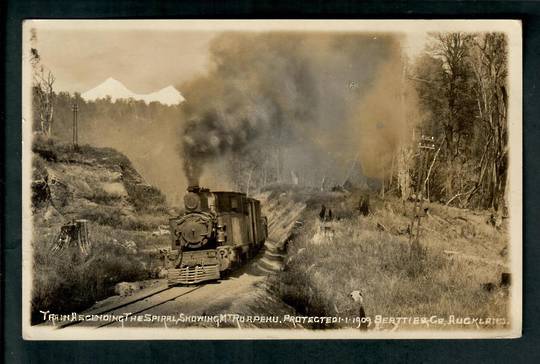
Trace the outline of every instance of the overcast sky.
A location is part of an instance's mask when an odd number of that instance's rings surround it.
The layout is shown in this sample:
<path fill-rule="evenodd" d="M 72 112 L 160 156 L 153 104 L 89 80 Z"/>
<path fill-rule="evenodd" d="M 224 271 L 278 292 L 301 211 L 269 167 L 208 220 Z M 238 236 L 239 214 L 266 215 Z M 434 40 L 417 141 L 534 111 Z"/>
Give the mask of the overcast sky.
<path fill-rule="evenodd" d="M 78 27 L 76 22 L 71 22 L 69 26 L 43 26 L 50 24 L 42 22 L 36 32 L 37 39 L 33 45 L 40 52 L 43 62 L 55 75 L 57 80 L 55 85 L 57 90 L 82 93 L 96 86 L 109 77 L 113 77 L 126 85 L 131 91 L 141 94 L 152 92 L 172 84 L 181 91 L 181 83 L 188 80 L 205 71 L 208 65 L 208 48 L 211 40 L 221 29 L 188 30 L 184 29 L 166 29 L 162 26 L 153 28 L 147 26 L 140 29 L 116 29 L 110 26 L 103 29 L 88 22 Z M 410 55 L 415 55 L 423 49 L 426 39 L 425 33 L 415 33 L 405 36 L 403 44 L 404 50 Z"/>
<path fill-rule="evenodd" d="M 37 40 L 35 45 L 41 55 L 43 64 L 53 71 L 57 79 L 55 87 L 59 90 L 84 92 L 94 87 L 109 77 L 119 80 L 135 93 L 147 93 L 171 85 L 176 86 L 205 70 L 208 63 L 208 47 L 210 39 L 217 34 L 212 32 L 108 30 L 78 30 L 40 29 L 36 32 Z"/>

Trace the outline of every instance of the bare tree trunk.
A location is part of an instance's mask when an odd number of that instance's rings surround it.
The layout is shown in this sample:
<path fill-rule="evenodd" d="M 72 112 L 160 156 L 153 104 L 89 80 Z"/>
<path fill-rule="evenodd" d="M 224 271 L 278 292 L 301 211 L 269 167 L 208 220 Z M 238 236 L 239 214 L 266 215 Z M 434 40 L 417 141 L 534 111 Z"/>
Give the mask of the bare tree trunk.
<path fill-rule="evenodd" d="M 411 162 L 411 151 L 403 144 L 398 148 L 397 165 L 397 174 L 398 186 L 401 196 L 402 201 L 408 200 L 411 194 L 411 179 L 409 171 L 409 167 Z"/>
<path fill-rule="evenodd" d="M 426 190 L 426 194 L 429 200 L 429 186 L 428 184 L 432 169 L 436 161 L 438 155 L 443 145 L 444 141 L 439 145 L 439 147 L 435 153 L 435 154 L 429 168 L 425 179 L 423 183 L 424 183 L 424 190 Z"/>
<path fill-rule="evenodd" d="M 506 82 L 507 44 L 503 34 L 487 33 L 480 35 L 474 46 L 474 51 L 471 63 L 477 83 L 476 92 L 478 103 L 480 119 L 483 121 L 484 131 L 489 133 L 491 142 L 485 160 L 488 172 L 484 187 L 484 200 L 486 206 L 498 211 L 503 203 L 505 192 L 505 181 L 507 173 L 506 153 L 507 145 L 507 103 L 505 86 Z"/>
<path fill-rule="evenodd" d="M 50 136 L 52 132 L 52 128 L 54 113 L 54 99 L 55 95 L 53 86 L 55 81 L 54 75 L 49 71 L 46 76 L 42 66 L 39 70 L 34 70 L 35 73 L 34 78 L 34 86 L 38 95 L 37 105 L 39 110 L 40 124 L 40 130 L 45 136 Z"/>
<path fill-rule="evenodd" d="M 392 185 L 394 176 L 395 160 L 395 158 L 396 156 L 394 152 L 392 155 L 391 164 L 390 173 L 389 182 L 388 186 L 390 191 L 392 189 Z"/>

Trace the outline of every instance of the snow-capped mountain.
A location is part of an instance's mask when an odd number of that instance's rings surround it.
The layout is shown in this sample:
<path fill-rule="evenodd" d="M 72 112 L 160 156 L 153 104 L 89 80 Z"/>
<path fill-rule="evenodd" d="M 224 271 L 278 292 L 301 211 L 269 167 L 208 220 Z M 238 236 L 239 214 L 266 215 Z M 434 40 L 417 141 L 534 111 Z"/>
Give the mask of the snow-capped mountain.
<path fill-rule="evenodd" d="M 168 86 L 160 90 L 149 94 L 143 95 L 139 95 L 141 99 L 148 103 L 155 101 L 159 102 L 166 105 L 173 105 L 178 104 L 186 100 L 184 98 L 178 90 L 172 86 Z"/>
<path fill-rule="evenodd" d="M 146 103 L 155 102 L 159 102 L 165 105 L 176 105 L 186 100 L 184 98 L 178 90 L 172 86 L 168 86 L 158 91 L 147 94 L 137 94 L 128 89 L 128 88 L 119 81 L 112 78 L 108 78 L 104 82 L 92 89 L 82 94 L 81 97 L 87 101 L 92 101 L 110 96 L 113 102 L 119 99 L 127 99 L 131 98 L 138 100 L 145 101 Z"/>

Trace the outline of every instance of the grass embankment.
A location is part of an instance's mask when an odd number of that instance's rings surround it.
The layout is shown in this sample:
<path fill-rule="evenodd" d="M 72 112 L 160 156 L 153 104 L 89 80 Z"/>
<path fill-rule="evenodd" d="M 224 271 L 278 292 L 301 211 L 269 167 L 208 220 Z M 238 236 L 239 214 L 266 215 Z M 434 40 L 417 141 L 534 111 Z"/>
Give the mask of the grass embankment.
<path fill-rule="evenodd" d="M 410 222 L 412 203 L 404 204 L 396 198 L 384 201 L 371 197 L 371 214 L 366 217 L 354 212 L 359 196 L 330 193 L 317 196 L 309 200 L 303 229 L 298 231 L 288 249 L 288 257 L 277 288 L 283 300 L 297 309 L 300 314 L 315 316 L 357 316 L 358 307 L 349 296 L 351 291 L 360 290 L 364 297 L 364 306 L 367 316 L 381 315 L 388 317 L 447 317 L 452 314 L 458 317 L 507 317 L 508 299 L 507 289 L 498 287 L 501 274 L 505 270 L 507 237 L 505 229 L 499 230 L 486 223 L 487 215 L 433 204 L 429 205 L 430 211 L 422 222 L 421 250 L 410 253 L 407 226 Z M 333 209 L 334 214 L 339 220 L 326 224 L 326 231 L 317 218 L 322 204 Z M 427 326 L 414 326 L 425 330 Z M 393 323 L 385 328 L 393 328 Z"/>
<path fill-rule="evenodd" d="M 169 245 L 169 236 L 151 236 L 158 225 L 167 223 L 165 199 L 159 190 L 146 184 L 125 156 L 113 149 L 81 146 L 75 152 L 70 145 L 54 143 L 36 138 L 34 145 L 33 181 L 40 183 L 33 185 L 33 218 L 34 232 L 32 241 L 33 259 L 32 322 L 37 324 L 42 316 L 39 311 L 49 311 L 53 313 L 64 313 L 77 312 L 89 307 L 97 301 L 114 294 L 114 284 L 124 281 L 136 281 L 157 277 L 160 262 L 157 256 L 143 252 L 149 248 L 158 248 Z M 51 253 L 51 249 L 62 225 L 74 219 L 88 219 L 91 248 L 87 256 L 81 255 L 77 246 L 68 247 L 60 254 Z"/>
<path fill-rule="evenodd" d="M 64 313 L 79 312 L 89 307 L 97 301 L 115 294 L 114 289 L 115 284 L 124 281 L 129 282 L 155 278 L 159 269 L 159 257 L 148 254 L 140 253 L 136 250 L 118 243 L 118 241 L 134 241 L 135 235 L 132 231 L 112 231 L 96 224 L 92 224 L 89 228 L 91 232 L 90 239 L 92 243 L 88 256 L 82 256 L 76 247 L 66 249 L 60 254 L 55 254 L 50 251 L 54 235 L 40 229 L 35 232 L 41 236 L 33 243 L 34 257 L 32 303 L 32 323 L 39 323 L 42 317 L 39 311 L 49 311 L 53 313 Z"/>

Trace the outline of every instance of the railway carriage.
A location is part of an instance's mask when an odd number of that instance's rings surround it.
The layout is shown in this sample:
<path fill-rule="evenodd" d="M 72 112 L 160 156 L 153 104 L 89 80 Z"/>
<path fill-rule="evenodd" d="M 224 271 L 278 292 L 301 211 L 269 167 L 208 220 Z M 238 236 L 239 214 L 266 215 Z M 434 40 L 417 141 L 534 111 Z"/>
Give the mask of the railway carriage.
<path fill-rule="evenodd" d="M 241 193 L 235 192 L 215 192 L 195 186 L 188 188 L 188 192 L 184 197 L 185 213 L 177 218 L 170 219 L 170 228 L 172 239 L 171 252 L 168 256 L 167 263 L 169 285 L 184 284 L 194 284 L 210 280 L 216 280 L 257 254 L 267 238 L 267 222 L 266 217 L 262 216 L 260 202 Z"/>

